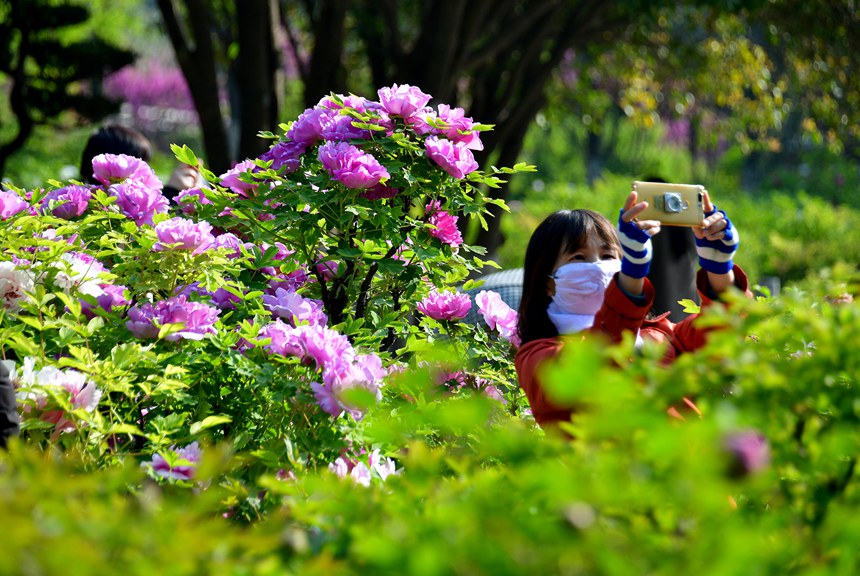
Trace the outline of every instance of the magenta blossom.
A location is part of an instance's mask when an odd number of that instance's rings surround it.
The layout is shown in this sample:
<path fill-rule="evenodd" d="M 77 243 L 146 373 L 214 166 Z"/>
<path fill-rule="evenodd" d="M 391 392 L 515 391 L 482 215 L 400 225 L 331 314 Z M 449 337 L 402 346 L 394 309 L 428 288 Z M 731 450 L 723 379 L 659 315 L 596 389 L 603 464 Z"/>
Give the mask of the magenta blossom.
<path fill-rule="evenodd" d="M 167 213 L 169 202 L 158 189 L 151 188 L 136 180 L 127 180 L 122 183 L 110 186 L 108 192 L 117 198 L 116 204 L 123 214 L 135 221 L 138 226 L 146 224 L 152 225 L 154 213 Z"/>
<path fill-rule="evenodd" d="M 147 467 L 157 475 L 168 479 L 185 480 L 189 480 L 193 477 L 202 458 L 202 453 L 197 442 L 194 442 L 183 448 L 177 448 L 173 445 L 170 449 L 171 453 L 167 459 L 160 453 L 154 453 L 152 461 L 142 464 Z"/>
<path fill-rule="evenodd" d="M 478 132 L 473 130 L 475 124 L 471 117 L 465 117 L 465 111 L 461 108 L 452 108 L 444 103 L 439 105 L 438 119 L 444 122 L 444 128 L 439 128 L 439 133 L 455 143 L 459 143 L 472 150 L 483 150 L 483 146 Z"/>
<path fill-rule="evenodd" d="M 479 310 L 490 330 L 498 330 L 501 336 L 516 346 L 519 346 L 520 340 L 517 332 L 518 318 L 517 311 L 509 307 L 501 298 L 497 292 L 483 290 L 474 298 Z"/>
<path fill-rule="evenodd" d="M 110 313 L 115 308 L 120 308 L 128 305 L 132 302 L 126 296 L 127 289 L 125 286 L 108 284 L 100 284 L 102 294 L 95 297 L 97 306 L 106 313 Z M 82 311 L 83 315 L 90 319 L 97 315 L 96 308 L 88 301 L 81 299 Z"/>
<path fill-rule="evenodd" d="M 215 239 L 211 232 L 213 227 L 206 221 L 196 222 L 179 217 L 175 217 L 158 223 L 155 228 L 156 234 L 159 240 L 153 247 L 154 251 L 171 250 L 188 250 L 195 254 L 199 254 L 206 250 L 214 243 Z"/>
<path fill-rule="evenodd" d="M 46 211 L 50 206 L 53 201 L 52 214 L 56 217 L 68 220 L 82 215 L 88 208 L 92 193 L 88 186 L 72 185 L 60 189 L 54 190 L 45 195 L 41 201 L 41 207 Z"/>
<path fill-rule="evenodd" d="M 446 171 L 447 173 L 456 178 L 461 179 L 478 168 L 478 165 L 470 149 L 463 144 L 453 142 L 447 139 L 429 135 L 425 141 L 425 147 L 427 156 Z"/>
<path fill-rule="evenodd" d="M 146 303 L 135 306 L 129 309 L 127 316 L 126 327 L 136 338 L 147 339 L 153 339 L 158 337 L 159 329 L 156 323 L 158 319 L 155 307 L 152 303 Z"/>
<path fill-rule="evenodd" d="M 0 191 L 0 219 L 6 220 L 29 207 L 28 203 L 18 195 L 12 192 Z"/>
<path fill-rule="evenodd" d="M 323 310 L 323 305 L 322 301 L 303 297 L 294 291 L 289 291 L 282 288 L 276 288 L 274 295 L 264 294 L 262 298 L 264 306 L 275 316 L 285 320 L 294 326 L 303 323 L 323 326 L 327 324 L 327 317 Z"/>
<path fill-rule="evenodd" d="M 251 183 L 241 180 L 240 176 L 247 173 L 252 173 L 257 170 L 257 166 L 253 160 L 246 160 L 237 164 L 230 170 L 220 176 L 221 181 L 221 185 L 229 188 L 238 195 L 245 197 L 253 195 L 259 185 L 255 182 Z"/>
<path fill-rule="evenodd" d="M 423 92 L 418 88 L 405 84 L 401 85 L 395 84 L 390 87 L 380 88 L 377 92 L 382 106 L 388 114 L 399 116 L 406 118 L 410 118 L 423 109 L 428 103 L 431 96 Z"/>
<path fill-rule="evenodd" d="M 117 184 L 129 180 L 137 181 L 146 187 L 160 191 L 163 185 L 154 172 L 143 160 L 124 154 L 101 154 L 94 157 L 92 161 L 94 178 L 106 186 Z"/>
<path fill-rule="evenodd" d="M 279 142 L 261 155 L 258 159 L 272 162 L 271 169 L 279 172 L 282 168 L 285 173 L 290 173 L 296 171 L 300 164 L 300 160 L 306 149 L 307 145 L 301 142 Z"/>
<path fill-rule="evenodd" d="M 307 146 L 311 146 L 317 143 L 322 138 L 322 134 L 325 127 L 331 120 L 333 113 L 330 109 L 315 107 L 304 111 L 291 126 L 287 133 L 287 137 L 292 141 Z"/>
<path fill-rule="evenodd" d="M 417 309 L 424 314 L 436 320 L 458 320 L 464 318 L 467 314 L 471 307 L 471 299 L 467 294 L 451 292 L 438 292 L 434 290 L 417 305 Z"/>
<path fill-rule="evenodd" d="M 372 103 L 363 97 L 355 95 L 338 95 L 339 102 L 333 98 L 328 96 L 322 98 L 317 105 L 318 108 L 324 108 L 333 111 L 337 111 L 343 109 L 350 109 L 363 114 Z"/>
<path fill-rule="evenodd" d="M 454 216 L 447 212 L 440 209 L 441 203 L 437 200 L 433 200 L 424 208 L 428 214 L 427 223 L 432 226 L 428 231 L 430 235 L 449 245 L 453 248 L 458 247 L 463 242 L 462 235 L 457 226 L 458 217 Z"/>
<path fill-rule="evenodd" d="M 323 167 L 331 174 L 332 178 L 340 182 L 349 188 L 365 189 L 373 187 L 381 181 L 389 179 L 389 172 L 371 155 L 363 152 L 356 147 L 344 142 L 329 142 L 320 146 L 318 154 Z"/>
<path fill-rule="evenodd" d="M 175 196 L 173 200 L 179 207 L 180 211 L 188 215 L 195 213 L 197 209 L 195 205 L 195 202 L 203 205 L 212 204 L 212 201 L 208 199 L 202 189 L 197 187 L 182 190 Z"/>

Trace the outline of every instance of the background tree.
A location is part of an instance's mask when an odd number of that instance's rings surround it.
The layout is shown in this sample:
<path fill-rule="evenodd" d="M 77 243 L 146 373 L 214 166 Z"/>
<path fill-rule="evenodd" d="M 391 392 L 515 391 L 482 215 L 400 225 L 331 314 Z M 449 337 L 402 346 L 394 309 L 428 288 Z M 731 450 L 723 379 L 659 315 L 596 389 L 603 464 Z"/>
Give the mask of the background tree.
<path fill-rule="evenodd" d="M 37 125 L 49 123 L 64 111 L 72 110 L 91 121 L 100 119 L 117 108 L 117 104 L 107 99 L 98 92 L 98 82 L 103 76 L 132 62 L 135 57 L 132 52 L 118 47 L 90 33 L 85 33 L 83 39 L 66 36 L 63 34 L 88 21 L 90 14 L 89 9 L 81 5 L 51 2 L 47 0 L 0 0 L 0 84 L 5 83 L 8 88 L 8 101 L 0 109 L 0 123 L 4 128 L 0 133 L 0 178 L 9 156 L 23 147 Z M 94 79 L 93 90 L 87 91 L 82 82 Z"/>

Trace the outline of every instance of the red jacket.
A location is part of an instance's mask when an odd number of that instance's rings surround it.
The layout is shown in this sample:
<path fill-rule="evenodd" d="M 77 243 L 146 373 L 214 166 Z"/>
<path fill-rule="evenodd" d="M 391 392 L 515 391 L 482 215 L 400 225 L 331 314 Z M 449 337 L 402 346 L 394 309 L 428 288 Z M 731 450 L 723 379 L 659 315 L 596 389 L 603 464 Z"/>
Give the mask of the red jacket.
<path fill-rule="evenodd" d="M 644 289 L 644 305 L 638 306 L 620 289 L 615 278 L 607 289 L 602 307 L 595 316 L 594 324 L 588 331 L 605 334 L 614 342 L 621 341 L 623 331 L 638 332 L 643 339 L 667 344 L 663 362 L 669 364 L 680 354 L 700 349 L 705 343 L 707 330 L 693 325 L 697 315 L 692 315 L 676 324 L 668 320 L 668 313 L 652 319 L 645 319 L 654 299 L 654 288 L 646 277 Z M 543 428 L 548 424 L 570 420 L 572 409 L 555 405 L 546 396 L 536 374 L 539 365 L 546 360 L 555 357 L 563 347 L 563 341 L 557 337 L 529 341 L 521 346 L 517 352 L 515 362 L 519 383 L 528 398 L 534 418 Z M 710 305 L 712 300 L 707 296 L 707 273 L 700 269 L 697 275 L 697 288 L 702 300 L 702 307 Z M 750 296 L 747 277 L 739 267 L 735 266 L 734 270 L 736 287 Z"/>

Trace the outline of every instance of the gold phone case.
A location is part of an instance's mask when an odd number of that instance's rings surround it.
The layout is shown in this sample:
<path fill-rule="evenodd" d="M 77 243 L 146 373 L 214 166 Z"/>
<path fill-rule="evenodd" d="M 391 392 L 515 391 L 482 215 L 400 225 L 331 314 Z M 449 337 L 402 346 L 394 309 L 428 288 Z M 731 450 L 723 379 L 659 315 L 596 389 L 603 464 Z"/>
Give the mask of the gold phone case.
<path fill-rule="evenodd" d="M 637 192 L 637 202 L 644 201 L 648 202 L 648 207 L 637 216 L 637 220 L 659 220 L 663 225 L 682 226 L 695 226 L 700 224 L 704 218 L 703 199 L 704 186 L 699 185 L 677 184 L 635 181 L 632 189 Z"/>

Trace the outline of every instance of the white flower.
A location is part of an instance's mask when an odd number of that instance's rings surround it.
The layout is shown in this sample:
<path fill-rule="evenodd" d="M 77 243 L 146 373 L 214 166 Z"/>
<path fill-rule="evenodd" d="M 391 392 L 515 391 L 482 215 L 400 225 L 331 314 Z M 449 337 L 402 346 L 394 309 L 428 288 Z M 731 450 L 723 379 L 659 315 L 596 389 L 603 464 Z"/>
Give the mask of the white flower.
<path fill-rule="evenodd" d="M 34 277 L 33 273 L 27 270 L 19 269 L 15 263 L 8 261 L 0 262 L 0 296 L 2 296 L 2 304 L 9 313 L 18 313 L 21 309 L 20 302 L 27 298 L 26 292 L 32 292 L 34 288 Z"/>
<path fill-rule="evenodd" d="M 101 296 L 104 292 L 100 285 L 104 282 L 99 275 L 107 270 L 97 261 L 78 253 L 66 253 L 61 256 L 62 261 L 56 264 L 58 271 L 54 279 L 56 285 L 68 294 L 72 289 L 76 289 L 79 293 L 97 297 Z"/>

